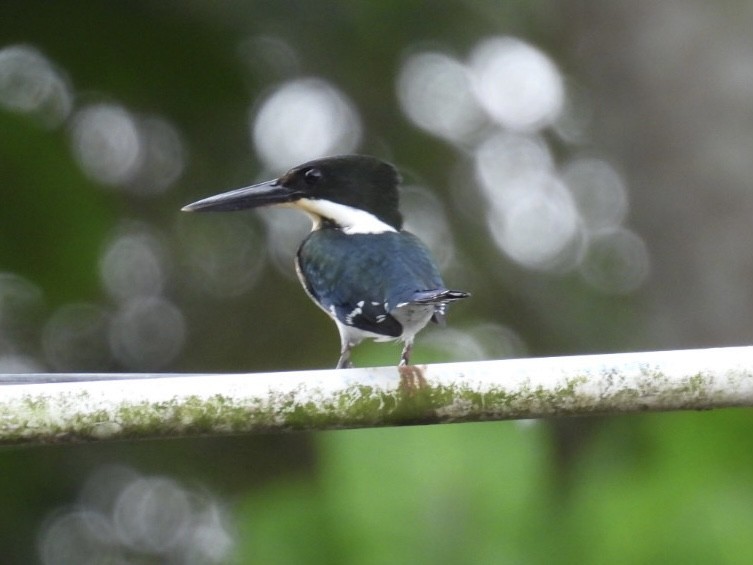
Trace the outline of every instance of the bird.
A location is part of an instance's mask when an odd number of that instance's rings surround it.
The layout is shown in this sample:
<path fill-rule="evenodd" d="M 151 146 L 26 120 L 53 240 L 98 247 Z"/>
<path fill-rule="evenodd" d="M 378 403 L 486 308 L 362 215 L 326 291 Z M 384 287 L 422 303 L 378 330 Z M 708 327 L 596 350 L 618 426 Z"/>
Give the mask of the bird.
<path fill-rule="evenodd" d="M 398 367 L 408 366 L 415 335 L 431 321 L 444 325 L 447 304 L 470 296 L 469 292 L 447 289 L 430 251 L 418 237 L 403 229 L 403 219 L 399 209 L 399 186 L 401 179 L 394 166 L 373 156 L 348 154 L 321 158 L 298 165 L 276 179 L 214 195 L 184 206 L 181 210 L 190 212 L 231 211 L 270 206 L 295 208 L 307 214 L 312 221 L 312 230 L 301 244 L 296 254 L 296 272 L 307 294 L 336 323 L 340 338 L 340 355 L 336 368 L 352 368 L 351 349 L 365 339 L 380 341 L 400 340 L 404 343 Z"/>

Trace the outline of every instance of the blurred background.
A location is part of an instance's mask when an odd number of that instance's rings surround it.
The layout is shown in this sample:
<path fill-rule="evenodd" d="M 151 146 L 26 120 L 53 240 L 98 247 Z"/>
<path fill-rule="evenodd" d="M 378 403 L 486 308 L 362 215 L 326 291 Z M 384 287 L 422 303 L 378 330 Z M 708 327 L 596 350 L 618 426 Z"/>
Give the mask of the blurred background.
<path fill-rule="evenodd" d="M 307 219 L 285 210 L 208 215 L 181 215 L 179 207 L 199 198 L 277 176 L 293 165 L 325 155 L 360 151 L 389 160 L 402 170 L 405 224 L 433 248 L 449 286 L 473 292 L 473 299 L 452 307 L 448 328 L 430 328 L 419 336 L 413 355 L 416 363 L 749 344 L 753 335 L 751 220 L 753 213 L 753 8 L 752 2 L 399 1 L 71 1 L 5 0 L 0 6 L 0 373 L 96 371 L 250 372 L 332 367 L 339 354 L 336 328 L 301 291 L 291 261 L 310 226 Z M 85 564 L 114 563 L 525 563 L 684 562 L 749 563 L 753 557 L 753 415 L 747 410 L 463 425 L 0 450 L 0 551 L 3 563 Z M 357 366 L 395 364 L 400 345 L 364 344 L 354 354 Z"/>

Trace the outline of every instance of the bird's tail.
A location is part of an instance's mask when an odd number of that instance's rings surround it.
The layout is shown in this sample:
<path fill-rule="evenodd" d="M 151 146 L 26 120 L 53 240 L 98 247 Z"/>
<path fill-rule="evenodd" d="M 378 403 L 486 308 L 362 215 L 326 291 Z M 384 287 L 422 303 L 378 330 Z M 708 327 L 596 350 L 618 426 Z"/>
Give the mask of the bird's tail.
<path fill-rule="evenodd" d="M 448 303 L 470 297 L 470 293 L 462 291 L 443 289 L 438 290 L 424 291 L 419 291 L 415 292 L 410 302 L 414 304 L 424 304 L 429 305 L 433 304 L 435 308 L 432 318 L 433 322 L 441 326 L 445 325 L 446 310 Z"/>
<path fill-rule="evenodd" d="M 439 289 L 437 290 L 419 291 L 415 292 L 410 302 L 416 304 L 442 304 L 451 302 L 470 297 L 470 293 L 456 290 Z"/>

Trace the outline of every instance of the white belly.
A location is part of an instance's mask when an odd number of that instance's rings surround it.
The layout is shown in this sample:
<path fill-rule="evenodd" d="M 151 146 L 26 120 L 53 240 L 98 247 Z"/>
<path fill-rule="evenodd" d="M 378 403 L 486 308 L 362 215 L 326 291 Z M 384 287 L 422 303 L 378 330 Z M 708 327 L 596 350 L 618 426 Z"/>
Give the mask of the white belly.
<path fill-rule="evenodd" d="M 351 344 L 356 345 L 365 339 L 372 339 L 378 342 L 394 341 L 399 340 L 406 342 L 412 342 L 416 334 L 427 325 L 435 311 L 435 305 L 419 305 L 409 304 L 395 309 L 390 313 L 403 327 L 403 332 L 401 336 L 395 337 L 387 336 L 367 331 L 354 327 L 346 325 L 335 319 L 341 338 Z"/>

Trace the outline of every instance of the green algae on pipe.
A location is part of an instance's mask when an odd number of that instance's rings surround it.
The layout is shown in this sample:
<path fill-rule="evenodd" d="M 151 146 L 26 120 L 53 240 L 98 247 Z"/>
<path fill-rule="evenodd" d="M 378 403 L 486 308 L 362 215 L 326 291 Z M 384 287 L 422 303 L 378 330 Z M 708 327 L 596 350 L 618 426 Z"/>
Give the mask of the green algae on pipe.
<path fill-rule="evenodd" d="M 753 406 L 753 346 L 714 349 L 454 363 L 421 366 L 247 374 L 200 375 L 150 374 L 76 374 L 0 375 L 0 394 L 0 444 L 37 444 L 125 439 L 274 432 L 536 418 L 542 417 Z"/>

